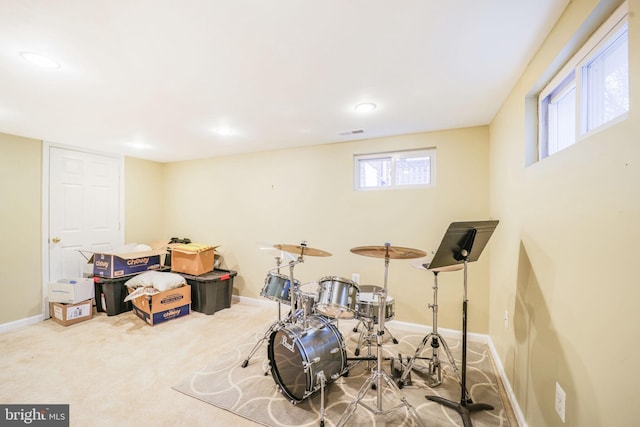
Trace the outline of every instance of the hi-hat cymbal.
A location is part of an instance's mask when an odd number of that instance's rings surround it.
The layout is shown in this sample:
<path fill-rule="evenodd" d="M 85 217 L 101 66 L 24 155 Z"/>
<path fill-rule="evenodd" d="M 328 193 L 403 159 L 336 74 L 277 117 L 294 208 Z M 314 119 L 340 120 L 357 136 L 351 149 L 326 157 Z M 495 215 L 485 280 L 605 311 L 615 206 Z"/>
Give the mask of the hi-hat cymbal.
<path fill-rule="evenodd" d="M 275 244 L 274 248 L 287 252 L 301 255 L 302 256 L 306 255 L 311 256 L 327 257 L 332 255 L 331 253 L 318 249 L 308 247 L 304 245 Z"/>
<path fill-rule="evenodd" d="M 465 266 L 462 264 L 457 264 L 430 269 L 429 266 L 432 260 L 432 258 L 428 259 L 420 259 L 412 262 L 412 266 L 418 269 L 422 270 L 431 271 L 436 273 L 445 272 L 450 272 L 462 270 Z"/>
<path fill-rule="evenodd" d="M 360 255 L 371 257 L 380 258 L 401 259 L 409 259 L 418 258 L 426 256 L 426 252 L 416 249 L 401 247 L 383 245 L 385 246 L 364 246 L 352 248 L 350 252 Z"/>

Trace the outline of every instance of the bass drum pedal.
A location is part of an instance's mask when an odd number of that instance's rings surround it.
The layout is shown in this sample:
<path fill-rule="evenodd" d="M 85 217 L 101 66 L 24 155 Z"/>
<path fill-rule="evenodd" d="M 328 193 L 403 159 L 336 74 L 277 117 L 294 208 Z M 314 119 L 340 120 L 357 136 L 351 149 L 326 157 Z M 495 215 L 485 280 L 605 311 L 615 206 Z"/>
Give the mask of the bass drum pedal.
<path fill-rule="evenodd" d="M 402 362 L 403 359 L 401 354 L 398 354 L 398 358 L 391 358 L 390 363 L 390 369 L 392 376 L 396 381 L 399 387 L 402 388 L 406 385 L 411 386 L 412 384 L 411 376 L 411 372 L 408 373 L 403 381 L 402 378 L 411 358 L 407 357 L 406 364 Z"/>

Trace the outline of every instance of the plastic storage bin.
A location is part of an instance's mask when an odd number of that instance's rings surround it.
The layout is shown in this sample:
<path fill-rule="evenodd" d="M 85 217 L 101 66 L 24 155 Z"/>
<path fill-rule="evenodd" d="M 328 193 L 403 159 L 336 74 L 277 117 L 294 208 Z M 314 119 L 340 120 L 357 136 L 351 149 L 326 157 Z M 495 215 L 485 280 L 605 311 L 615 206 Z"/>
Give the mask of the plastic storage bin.
<path fill-rule="evenodd" d="M 106 312 L 108 316 L 117 315 L 132 310 L 132 305 L 131 301 L 124 301 L 129 292 L 124 284 L 133 276 L 109 279 L 111 278 L 94 277 L 96 308 L 97 312 Z"/>
<path fill-rule="evenodd" d="M 217 311 L 231 307 L 231 302 L 234 278 L 238 273 L 232 270 L 214 269 L 214 271 L 202 275 L 196 276 L 180 273 L 191 287 L 192 310 L 200 312 L 209 315 L 213 314 Z"/>

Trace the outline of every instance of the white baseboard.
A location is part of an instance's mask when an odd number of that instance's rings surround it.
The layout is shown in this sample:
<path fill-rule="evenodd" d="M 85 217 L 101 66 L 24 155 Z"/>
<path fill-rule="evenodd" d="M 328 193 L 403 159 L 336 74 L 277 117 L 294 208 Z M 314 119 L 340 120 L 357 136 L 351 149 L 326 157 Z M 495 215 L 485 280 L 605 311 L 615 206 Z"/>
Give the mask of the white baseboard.
<path fill-rule="evenodd" d="M 426 334 L 432 331 L 432 327 L 427 325 L 418 324 L 394 320 L 384 322 L 393 328 L 394 326 L 407 331 Z M 259 299 L 255 298 L 233 295 L 232 299 L 234 300 L 252 305 L 262 305 L 266 307 L 276 307 L 277 302 L 275 301 L 263 298 Z M 487 344 L 490 341 L 488 335 L 475 333 L 467 333 L 467 339 L 472 342 Z M 461 339 L 461 331 L 443 328 L 439 328 L 438 331 L 444 338 Z M 287 309 L 283 308 L 283 312 Z"/>
<path fill-rule="evenodd" d="M 277 302 L 268 299 L 262 298 L 261 299 L 243 296 L 233 295 L 232 300 L 244 303 L 251 305 L 255 305 L 269 307 L 277 307 Z"/>
<path fill-rule="evenodd" d="M 391 326 L 396 326 L 404 330 L 413 332 L 426 334 L 432 331 L 432 327 L 431 326 L 412 323 L 394 320 L 392 320 L 385 323 Z M 462 335 L 462 332 L 457 330 L 442 328 L 438 328 L 438 332 L 443 338 L 461 339 Z M 475 333 L 467 333 L 467 339 L 471 342 L 486 344 L 488 343 L 489 339 L 488 335 Z"/>
<path fill-rule="evenodd" d="M 523 413 L 518 403 L 514 392 L 508 379 L 500 358 L 491 339 L 489 338 L 488 344 L 491 354 L 491 355 L 504 386 L 508 398 L 514 411 L 517 420 L 520 427 L 527 427 L 528 425 L 525 418 Z"/>
<path fill-rule="evenodd" d="M 0 333 L 11 331 L 19 328 L 40 322 L 44 320 L 44 315 L 40 314 L 38 315 L 2 324 L 0 324 Z"/>

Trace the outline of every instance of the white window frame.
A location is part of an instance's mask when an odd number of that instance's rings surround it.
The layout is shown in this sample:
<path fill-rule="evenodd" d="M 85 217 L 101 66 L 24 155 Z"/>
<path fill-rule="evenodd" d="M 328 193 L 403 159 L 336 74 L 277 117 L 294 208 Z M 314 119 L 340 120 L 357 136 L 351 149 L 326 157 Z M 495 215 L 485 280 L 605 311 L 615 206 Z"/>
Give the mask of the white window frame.
<path fill-rule="evenodd" d="M 399 151 L 362 154 L 354 155 L 353 160 L 353 187 L 355 191 L 373 191 L 407 189 L 421 189 L 435 187 L 436 171 L 436 148 L 425 148 L 423 149 L 407 150 Z M 415 158 L 429 156 L 429 176 L 430 182 L 427 184 L 410 184 L 400 185 L 395 182 L 395 176 L 396 164 L 399 159 Z M 360 181 L 360 173 L 359 160 L 376 159 L 378 158 L 389 158 L 391 161 L 391 181 L 390 185 L 382 186 L 372 186 L 362 187 Z"/>
<path fill-rule="evenodd" d="M 576 88 L 575 119 L 575 141 L 572 145 L 600 131 L 627 119 L 628 113 L 624 113 L 592 129 L 587 128 L 588 111 L 586 103 L 586 97 L 582 74 L 583 67 L 592 61 L 604 46 L 608 45 L 621 29 L 626 26 L 628 32 L 628 11 L 627 2 L 623 2 L 611 15 L 592 35 L 587 41 L 559 72 L 554 76 L 538 95 L 538 159 L 540 160 L 554 154 L 561 150 L 554 151 L 549 149 L 549 119 L 547 112 L 550 96 L 555 97 L 564 92 L 564 89 L 559 90 L 574 73 L 574 83 Z"/>
<path fill-rule="evenodd" d="M 579 136 L 583 136 L 600 130 L 600 128 L 611 126 L 611 122 L 617 123 L 623 115 L 625 118 L 628 112 L 620 115 L 597 126 L 590 126 L 593 114 L 592 110 L 587 108 L 588 101 L 587 98 L 587 93 L 593 86 L 587 80 L 584 70 L 588 65 L 592 63 L 603 54 L 605 53 L 605 47 L 610 48 L 620 41 L 618 34 L 622 29 L 626 27 L 627 37 L 628 44 L 628 20 L 626 11 L 619 19 L 614 19 L 615 23 L 602 37 L 593 49 L 588 53 L 598 53 L 598 56 L 590 55 L 585 58 L 576 65 L 580 72 L 581 86 L 582 90 L 580 96 L 581 102 L 579 130 Z"/>

